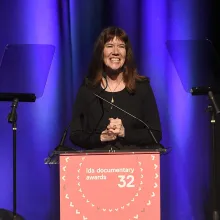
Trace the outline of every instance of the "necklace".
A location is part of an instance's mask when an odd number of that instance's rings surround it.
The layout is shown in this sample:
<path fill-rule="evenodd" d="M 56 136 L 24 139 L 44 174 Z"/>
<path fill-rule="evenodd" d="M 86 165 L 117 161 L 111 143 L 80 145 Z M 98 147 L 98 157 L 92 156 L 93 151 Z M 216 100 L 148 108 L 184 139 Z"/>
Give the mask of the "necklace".
<path fill-rule="evenodd" d="M 116 86 L 113 91 L 111 89 L 109 85 L 108 86 L 109 89 L 112 94 L 111 104 L 112 103 L 114 103 L 114 99 L 113 95 L 115 91 L 121 83 L 122 82 L 122 78 L 120 81 Z M 111 110 L 113 107 L 114 106 L 111 106 Z"/>

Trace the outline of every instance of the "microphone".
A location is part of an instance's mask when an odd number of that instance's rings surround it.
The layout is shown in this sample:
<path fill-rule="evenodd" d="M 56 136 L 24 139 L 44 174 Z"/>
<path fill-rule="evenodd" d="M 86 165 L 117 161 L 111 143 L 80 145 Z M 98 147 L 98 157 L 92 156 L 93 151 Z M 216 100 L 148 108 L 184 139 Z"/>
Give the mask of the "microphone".
<path fill-rule="evenodd" d="M 93 93 L 95 96 L 111 105 L 112 106 L 113 106 L 126 114 L 132 117 L 140 122 L 145 125 L 149 132 L 151 137 L 155 143 L 156 145 L 160 145 L 161 147 L 161 144 L 159 144 L 152 131 L 148 124 L 144 122 L 144 121 L 140 119 L 128 112 L 123 109 L 112 103 L 100 96 L 95 93 Z"/>
<path fill-rule="evenodd" d="M 17 118 L 16 110 L 18 105 L 18 100 L 16 97 L 13 101 L 11 108 L 12 108 L 12 109 L 8 116 L 8 121 L 9 123 L 13 123 L 16 122 Z"/>
<path fill-rule="evenodd" d="M 219 108 L 216 102 L 212 91 L 209 91 L 208 94 L 210 100 L 211 100 L 216 111 L 216 114 L 219 114 L 220 112 Z"/>
<path fill-rule="evenodd" d="M 64 131 L 63 135 L 59 144 L 54 150 L 56 151 L 65 150 L 65 148 L 68 148 L 63 146 L 66 139 L 67 133 L 70 126 L 70 124 Z"/>
<path fill-rule="evenodd" d="M 52 162 L 52 158 L 56 155 L 55 152 L 56 151 L 67 151 L 71 149 L 69 148 L 64 146 L 64 142 L 65 142 L 68 130 L 70 126 L 70 124 L 64 131 L 64 132 L 59 144 L 53 151 L 48 158 L 45 159 L 45 164 L 50 164 Z"/>

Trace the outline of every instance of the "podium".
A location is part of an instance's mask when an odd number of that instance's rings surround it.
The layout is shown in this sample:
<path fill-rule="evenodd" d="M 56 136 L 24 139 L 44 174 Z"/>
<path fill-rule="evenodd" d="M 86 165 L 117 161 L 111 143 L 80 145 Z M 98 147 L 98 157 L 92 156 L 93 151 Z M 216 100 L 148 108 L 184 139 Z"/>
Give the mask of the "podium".
<path fill-rule="evenodd" d="M 116 152 L 59 152 L 60 186 L 60 220 L 111 220 L 151 219 L 156 220 L 160 220 L 160 159 L 161 149 L 148 150 L 130 152 L 128 151 L 124 152 L 120 151 Z"/>

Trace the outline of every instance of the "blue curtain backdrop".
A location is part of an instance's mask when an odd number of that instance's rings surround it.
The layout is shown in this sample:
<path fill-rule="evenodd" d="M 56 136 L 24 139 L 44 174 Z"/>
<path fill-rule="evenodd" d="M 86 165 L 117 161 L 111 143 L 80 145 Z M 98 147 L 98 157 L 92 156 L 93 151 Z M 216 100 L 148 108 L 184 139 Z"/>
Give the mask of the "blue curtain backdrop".
<path fill-rule="evenodd" d="M 19 103 L 18 107 L 17 174 L 17 191 L 18 198 L 17 211 L 28 220 L 54 220 L 59 219 L 59 175 L 57 166 L 50 168 L 44 164 L 44 158 L 57 146 L 64 130 L 71 118 L 72 105 L 77 91 L 86 72 L 91 55 L 94 41 L 103 28 L 113 25 L 119 26 L 126 30 L 130 37 L 140 73 L 149 76 L 157 101 L 161 118 L 163 133 L 162 145 L 172 147 L 172 153 L 161 157 L 161 178 L 162 220 L 205 220 L 209 192 L 210 164 L 210 137 L 209 114 L 204 111 L 207 106 L 207 99 L 203 97 L 193 97 L 190 93 L 185 91 L 170 55 L 165 44 L 167 40 L 182 40 L 203 39 L 207 37 L 208 26 L 206 14 L 209 9 L 208 3 L 194 0 L 181 0 L 177 1 L 167 0 L 115 0 L 107 1 L 97 0 L 93 1 L 83 0 L 34 0 L 0 0 L 0 57 L 3 53 L 5 45 L 9 43 L 20 44 L 50 44 L 55 45 L 56 49 L 43 96 L 37 99 L 36 103 Z M 12 132 L 11 125 L 7 123 L 7 116 L 10 110 L 10 102 L 0 102 L 0 208 L 12 209 Z M 179 57 L 184 60 L 188 57 Z"/>

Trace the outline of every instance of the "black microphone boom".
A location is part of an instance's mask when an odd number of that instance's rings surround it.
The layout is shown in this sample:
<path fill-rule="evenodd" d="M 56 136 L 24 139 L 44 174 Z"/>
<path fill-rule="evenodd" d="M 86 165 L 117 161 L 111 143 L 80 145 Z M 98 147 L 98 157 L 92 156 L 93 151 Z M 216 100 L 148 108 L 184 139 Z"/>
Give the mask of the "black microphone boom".
<path fill-rule="evenodd" d="M 198 87 L 193 87 L 190 89 L 190 93 L 195 96 L 196 95 L 206 95 L 211 91 L 216 94 L 220 94 L 220 89 L 215 88 L 217 87 L 206 86 L 208 87 L 202 86 Z"/>
<path fill-rule="evenodd" d="M 149 132 L 154 142 L 158 145 L 159 145 L 159 144 L 152 131 L 148 124 L 146 123 L 142 120 L 131 114 L 123 109 L 112 103 L 100 96 L 95 93 L 93 93 L 95 96 L 111 105 L 123 112 L 128 115 L 134 118 L 140 122 L 145 125 Z"/>

